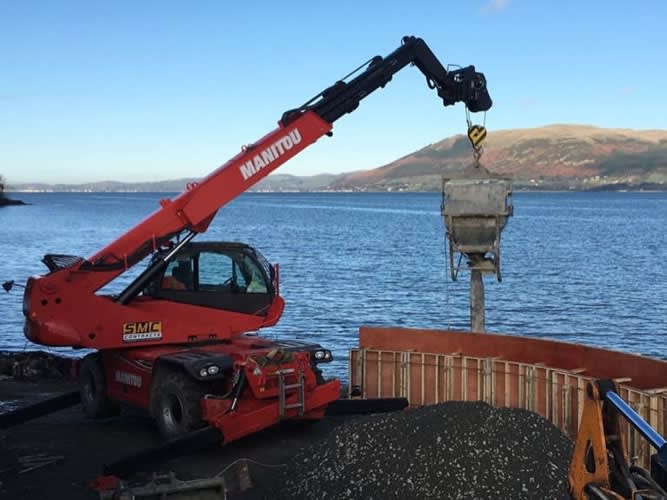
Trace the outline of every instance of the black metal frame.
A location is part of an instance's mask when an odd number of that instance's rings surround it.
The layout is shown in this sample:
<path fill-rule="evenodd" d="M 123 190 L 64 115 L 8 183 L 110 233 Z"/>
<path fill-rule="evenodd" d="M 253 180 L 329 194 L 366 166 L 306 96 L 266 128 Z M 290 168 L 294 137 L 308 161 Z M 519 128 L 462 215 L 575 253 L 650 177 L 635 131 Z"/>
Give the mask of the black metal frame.
<path fill-rule="evenodd" d="M 376 56 L 371 59 L 367 68 L 360 74 L 348 82 L 340 80 L 298 108 L 286 111 L 279 122 L 285 126 L 306 111 L 313 111 L 329 123 L 333 123 L 339 118 L 357 108 L 361 100 L 379 88 L 383 88 L 392 79 L 393 75 L 409 64 L 413 64 L 425 75 L 429 88 L 435 89 L 444 106 L 452 105 L 458 102 L 463 102 L 471 112 L 487 111 L 493 104 L 487 90 L 486 80 L 483 74 L 475 71 L 474 66 L 469 66 L 448 72 L 425 42 L 419 38 L 407 35 L 402 41 L 402 45 L 386 57 Z"/>

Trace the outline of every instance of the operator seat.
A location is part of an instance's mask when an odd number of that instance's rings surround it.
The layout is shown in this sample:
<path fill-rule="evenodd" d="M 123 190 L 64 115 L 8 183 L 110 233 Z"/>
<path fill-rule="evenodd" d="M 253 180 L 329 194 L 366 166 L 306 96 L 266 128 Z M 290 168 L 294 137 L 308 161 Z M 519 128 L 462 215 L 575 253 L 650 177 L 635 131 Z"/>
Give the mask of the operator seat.
<path fill-rule="evenodd" d="M 172 270 L 172 276 L 184 285 L 186 290 L 193 290 L 193 286 L 192 271 L 190 265 L 190 261 L 182 261 Z"/>

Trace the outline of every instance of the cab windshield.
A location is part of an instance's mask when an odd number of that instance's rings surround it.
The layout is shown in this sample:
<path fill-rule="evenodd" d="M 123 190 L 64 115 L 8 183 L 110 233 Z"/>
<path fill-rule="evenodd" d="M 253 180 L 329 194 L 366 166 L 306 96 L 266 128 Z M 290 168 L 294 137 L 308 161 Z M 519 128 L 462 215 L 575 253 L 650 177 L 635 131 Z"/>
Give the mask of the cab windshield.
<path fill-rule="evenodd" d="M 247 247 L 226 249 L 213 249 L 185 252 L 169 263 L 160 279 L 153 283 L 146 292 L 152 296 L 199 305 L 243 312 L 255 312 L 270 304 L 273 294 L 270 267 L 263 257 Z"/>

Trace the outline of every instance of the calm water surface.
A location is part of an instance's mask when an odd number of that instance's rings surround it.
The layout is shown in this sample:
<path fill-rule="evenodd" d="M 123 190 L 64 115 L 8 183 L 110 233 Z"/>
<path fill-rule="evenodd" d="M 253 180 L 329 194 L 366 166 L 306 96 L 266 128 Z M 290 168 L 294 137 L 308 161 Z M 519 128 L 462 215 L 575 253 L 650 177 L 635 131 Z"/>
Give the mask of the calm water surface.
<path fill-rule="evenodd" d="M 265 332 L 268 336 L 314 340 L 332 349 L 337 357 L 330 372 L 346 378 L 348 350 L 356 345 L 359 325 L 468 329 L 468 274 L 452 284 L 447 268 L 443 222 L 439 214 L 440 195 L 435 193 L 321 194 L 278 194 L 248 193 L 222 208 L 208 232 L 197 238 L 242 241 L 258 247 L 270 261 L 281 264 L 281 291 L 288 304 L 279 325 Z M 515 214 L 504 232 L 502 245 L 503 283 L 485 278 L 488 331 L 553 338 L 667 358 L 667 267 L 664 263 L 667 225 L 667 193 L 515 193 Z M 43 273 L 47 268 L 39 261 L 46 252 L 89 256 L 154 211 L 164 194 L 34 194 L 15 195 L 31 205 L 0 208 L 0 281 L 14 279 L 22 284 L 29 275 Z M 34 348 L 22 336 L 21 289 L 0 296 L 0 349 Z M 117 291 L 132 278 L 124 275 L 108 291 Z"/>

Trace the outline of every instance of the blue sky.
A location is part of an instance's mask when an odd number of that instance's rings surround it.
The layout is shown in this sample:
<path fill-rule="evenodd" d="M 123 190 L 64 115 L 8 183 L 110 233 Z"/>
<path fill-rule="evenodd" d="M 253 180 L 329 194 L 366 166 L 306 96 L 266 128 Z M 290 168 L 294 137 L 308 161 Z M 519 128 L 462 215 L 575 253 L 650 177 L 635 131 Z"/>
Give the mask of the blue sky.
<path fill-rule="evenodd" d="M 96 180 L 144 181 L 203 176 L 272 129 L 283 112 L 301 104 L 374 55 L 385 55 L 397 48 L 403 35 L 421 36 L 444 64 L 473 65 L 486 74 L 494 105 L 485 118 L 489 130 L 532 127 L 555 123 L 576 123 L 625 128 L 665 128 L 667 124 L 667 76 L 664 35 L 667 7 L 665 0 L 540 2 L 532 0 L 398 1 L 277 2 L 173 1 L 115 2 L 0 0 L 0 171 L 9 181 L 84 182 Z M 385 88 L 368 97 L 355 112 L 335 122 L 333 138 L 324 138 L 276 172 L 309 175 L 375 168 L 447 136 L 465 132 L 464 106 L 444 107 L 416 68 L 406 68 Z"/>

